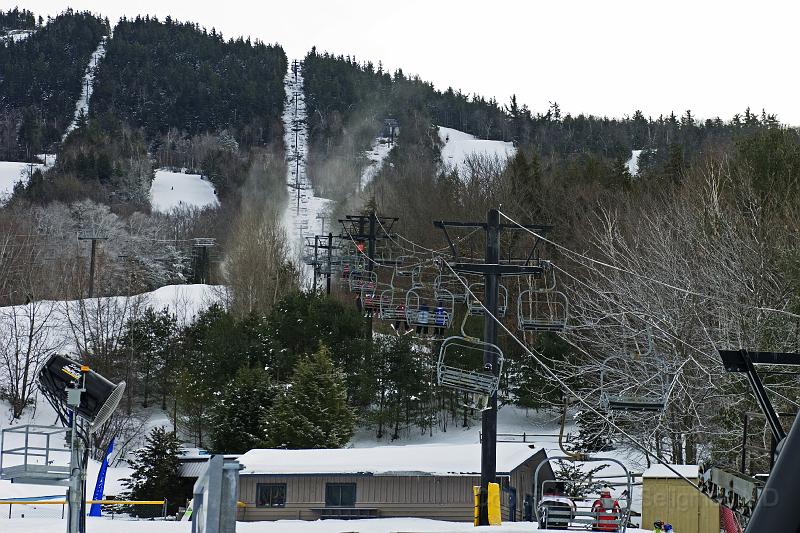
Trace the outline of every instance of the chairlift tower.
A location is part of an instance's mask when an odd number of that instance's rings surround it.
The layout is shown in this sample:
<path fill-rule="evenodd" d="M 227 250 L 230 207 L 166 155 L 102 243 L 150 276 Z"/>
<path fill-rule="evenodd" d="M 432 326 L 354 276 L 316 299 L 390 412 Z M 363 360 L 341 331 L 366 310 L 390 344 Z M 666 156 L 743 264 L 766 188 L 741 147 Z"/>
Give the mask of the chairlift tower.
<path fill-rule="evenodd" d="M 486 312 L 484 316 L 484 341 L 486 345 L 483 353 L 485 369 L 499 376 L 500 364 L 497 350 L 491 347 L 497 345 L 497 325 L 495 318 L 498 314 L 498 307 L 500 280 L 505 276 L 528 276 L 541 277 L 545 269 L 536 261 L 532 261 L 538 242 L 538 238 L 534 243 L 531 253 L 524 262 L 500 262 L 500 235 L 503 230 L 532 230 L 540 232 L 550 230 L 551 226 L 539 225 L 500 224 L 500 210 L 492 209 L 487 212 L 487 222 L 452 222 L 440 221 L 434 222 L 434 226 L 443 230 L 452 254 L 452 261 L 448 265 L 458 274 L 484 275 L 485 304 Z M 496 482 L 497 403 L 497 389 L 490 395 L 486 410 L 482 410 L 481 473 L 478 525 L 489 525 L 488 514 L 488 484 Z M 486 238 L 485 259 L 484 263 L 463 262 L 448 232 L 451 228 L 484 229 Z"/>
<path fill-rule="evenodd" d="M 94 296 L 94 289 L 97 241 L 107 240 L 108 236 L 105 234 L 89 230 L 83 230 L 78 233 L 77 237 L 78 241 L 91 241 L 90 271 L 89 276 L 89 280 L 88 297 L 91 298 Z"/>
<path fill-rule="evenodd" d="M 194 281 L 197 283 L 208 283 L 210 275 L 210 256 L 209 249 L 216 246 L 216 238 L 201 237 L 191 239 L 191 244 L 194 251 Z"/>
<path fill-rule="evenodd" d="M 391 232 L 394 225 L 399 219 L 395 217 L 378 216 L 373 209 L 367 215 L 348 215 L 343 219 L 338 219 L 344 230 L 341 239 L 351 239 L 357 242 L 361 242 L 367 244 L 367 272 L 373 273 L 375 263 L 382 263 L 382 261 L 376 261 L 375 256 L 376 242 L 381 240 L 394 238 Z M 366 319 L 366 332 L 367 338 L 372 338 L 373 320 L 372 313 L 368 313 Z"/>

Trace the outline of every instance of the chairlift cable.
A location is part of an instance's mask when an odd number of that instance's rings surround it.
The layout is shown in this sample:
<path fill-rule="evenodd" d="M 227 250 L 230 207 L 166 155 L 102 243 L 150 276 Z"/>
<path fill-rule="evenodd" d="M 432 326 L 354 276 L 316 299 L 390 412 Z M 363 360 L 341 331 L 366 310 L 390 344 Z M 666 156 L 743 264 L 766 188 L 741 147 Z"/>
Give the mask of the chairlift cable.
<path fill-rule="evenodd" d="M 504 323 L 491 313 L 481 301 L 484 312 L 489 316 L 543 369 L 545 373 L 554 380 L 566 391 L 575 396 L 577 400 L 593 413 L 599 417 L 624 436 L 639 449 L 665 467 L 679 478 L 691 486 L 701 494 L 705 495 L 700 487 L 690 480 L 657 454 L 653 452 L 645 445 L 641 443 L 635 438 L 619 426 L 612 420 L 589 403 L 588 401 L 581 397 L 563 380 L 545 364 L 541 361 L 541 354 L 536 350 L 530 348 L 513 333 L 508 329 Z M 448 268 L 455 274 L 455 272 L 449 264 L 445 262 Z M 470 292 L 468 286 L 464 283 L 466 292 Z"/>
<path fill-rule="evenodd" d="M 775 308 L 758 306 L 742 303 L 712 295 L 698 292 L 671 284 L 594 258 L 573 250 L 546 237 L 530 229 L 525 227 L 501 211 L 499 211 L 501 215 L 512 223 L 518 226 L 532 235 L 570 254 L 584 259 L 594 264 L 615 270 L 656 284 L 687 295 L 695 296 L 728 304 L 760 311 L 785 315 L 794 318 L 800 319 L 800 315 L 789 311 Z"/>

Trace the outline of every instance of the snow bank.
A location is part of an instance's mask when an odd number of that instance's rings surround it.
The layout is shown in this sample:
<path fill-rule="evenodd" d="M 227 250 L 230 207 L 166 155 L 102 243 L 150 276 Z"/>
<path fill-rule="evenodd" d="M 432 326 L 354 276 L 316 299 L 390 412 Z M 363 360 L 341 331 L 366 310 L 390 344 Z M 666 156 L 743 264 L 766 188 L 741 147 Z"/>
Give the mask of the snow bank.
<path fill-rule="evenodd" d="M 219 206 L 219 202 L 212 184 L 203 179 L 201 175 L 176 172 L 163 169 L 157 169 L 150 191 L 151 205 L 154 210 L 160 212 L 169 212 L 177 207 L 194 207 L 198 208 Z"/>
<path fill-rule="evenodd" d="M 106 51 L 107 37 L 104 36 L 91 56 L 82 81 L 82 85 L 81 94 L 76 104 L 73 120 L 66 130 L 62 138 L 64 138 L 78 126 L 78 119 L 81 114 L 88 117 L 90 99 L 93 92 L 93 82 L 97 66 L 105 55 Z"/>
<path fill-rule="evenodd" d="M 282 449 L 258 449 L 249 451 L 238 459 L 244 467 L 242 474 L 361 474 L 384 475 L 418 474 L 459 475 L 481 475 L 481 444 L 448 445 L 444 444 L 428 444 L 430 445 L 384 446 L 369 448 L 317 449 L 288 450 Z M 523 443 L 499 443 L 497 447 L 497 472 L 508 473 L 539 451 Z"/>
<path fill-rule="evenodd" d="M 458 170 L 462 176 L 467 170 L 465 162 L 469 156 L 476 155 L 491 158 L 497 158 L 503 161 L 515 154 L 516 150 L 511 142 L 478 139 L 472 135 L 455 129 L 438 126 L 440 139 L 444 145 L 441 151 L 442 161 L 446 168 Z"/>

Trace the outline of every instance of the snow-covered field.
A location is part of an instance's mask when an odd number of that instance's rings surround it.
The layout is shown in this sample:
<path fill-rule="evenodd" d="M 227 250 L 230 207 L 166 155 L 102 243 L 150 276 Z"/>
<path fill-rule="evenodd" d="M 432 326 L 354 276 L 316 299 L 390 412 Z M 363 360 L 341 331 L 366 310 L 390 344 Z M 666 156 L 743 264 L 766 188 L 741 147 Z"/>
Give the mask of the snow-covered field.
<path fill-rule="evenodd" d="M 164 212 L 169 212 L 177 207 L 193 207 L 200 208 L 220 205 L 212 184 L 197 174 L 189 174 L 162 169 L 157 169 L 150 191 L 151 205 L 155 211 Z"/>
<path fill-rule="evenodd" d="M 516 150 L 511 142 L 478 139 L 473 135 L 454 129 L 439 126 L 439 137 L 444 145 L 441 151 L 442 161 L 445 167 L 458 170 L 462 176 L 466 170 L 465 162 L 468 157 L 475 155 L 503 161 L 515 154 Z"/>
<path fill-rule="evenodd" d="M 90 99 L 93 91 L 93 84 L 95 72 L 99 63 L 105 55 L 106 51 L 107 37 L 104 36 L 91 56 L 82 81 L 82 85 L 81 94 L 77 102 L 72 123 L 67 128 L 63 136 L 64 138 L 77 127 L 78 117 L 82 114 L 88 117 Z"/>

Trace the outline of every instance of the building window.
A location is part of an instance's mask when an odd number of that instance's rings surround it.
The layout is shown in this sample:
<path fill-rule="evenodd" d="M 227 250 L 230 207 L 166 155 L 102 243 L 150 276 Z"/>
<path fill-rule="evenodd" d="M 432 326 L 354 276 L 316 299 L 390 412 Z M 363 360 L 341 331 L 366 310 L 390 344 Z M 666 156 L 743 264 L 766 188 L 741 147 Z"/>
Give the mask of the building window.
<path fill-rule="evenodd" d="M 256 507 L 284 507 L 286 502 L 286 484 L 264 484 L 258 483 L 256 489 L 257 496 L 256 499 Z"/>
<path fill-rule="evenodd" d="M 325 503 L 326 507 L 354 507 L 356 500 L 356 484 L 352 483 L 343 484 L 341 483 L 326 483 L 326 498 Z"/>

